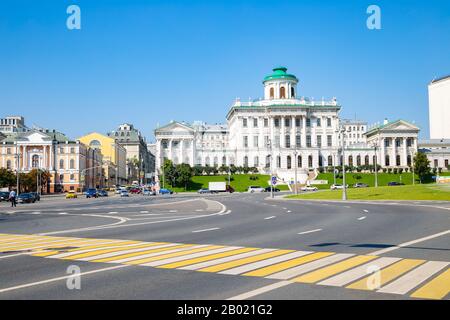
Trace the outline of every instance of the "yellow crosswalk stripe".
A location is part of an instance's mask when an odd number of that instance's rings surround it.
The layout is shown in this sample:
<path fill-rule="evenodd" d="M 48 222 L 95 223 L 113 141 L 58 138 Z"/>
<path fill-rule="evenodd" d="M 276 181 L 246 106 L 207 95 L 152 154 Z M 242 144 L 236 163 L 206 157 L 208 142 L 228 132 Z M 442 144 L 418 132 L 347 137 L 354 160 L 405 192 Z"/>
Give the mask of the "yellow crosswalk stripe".
<path fill-rule="evenodd" d="M 9 237 L 0 239 L 0 246 L 6 245 L 11 242 L 22 241 L 27 241 L 41 238 L 45 238 L 44 237 L 32 236 L 26 236 L 18 237 L 20 236 L 15 236 L 13 237 Z"/>
<path fill-rule="evenodd" d="M 356 256 L 337 263 L 311 272 L 301 276 L 293 279 L 293 281 L 297 282 L 310 283 L 314 283 L 327 278 L 338 273 L 359 265 L 374 259 L 378 256 Z"/>
<path fill-rule="evenodd" d="M 374 290 L 393 280 L 398 277 L 414 268 L 424 263 L 426 260 L 410 259 L 404 259 L 385 268 L 381 270 L 379 275 L 380 279 L 379 287 L 374 287 L 370 282 L 371 277 L 370 275 L 359 280 L 347 286 L 347 288 L 363 290 Z"/>
<path fill-rule="evenodd" d="M 76 252 L 72 255 L 66 256 L 61 259 L 68 260 L 74 260 L 89 257 L 98 255 L 106 253 L 110 253 L 115 252 L 127 250 L 131 249 L 144 248 L 148 247 L 149 248 L 157 245 L 162 243 L 144 243 L 142 244 L 138 244 L 130 246 L 117 246 L 113 248 L 105 249 L 101 249 L 77 254 Z"/>
<path fill-rule="evenodd" d="M 136 257 L 136 259 L 147 254 L 157 253 L 159 252 L 162 254 L 167 251 L 175 249 L 188 248 L 192 247 L 195 245 L 187 244 L 182 244 L 174 246 L 166 247 L 155 249 L 143 251 L 131 253 L 119 255 L 111 257 L 93 260 L 90 262 L 112 262 L 128 258 L 135 257 Z"/>
<path fill-rule="evenodd" d="M 16 239 L 12 241 L 8 241 L 0 245 L 0 250 L 5 250 L 3 249 L 8 248 L 16 246 L 22 246 L 31 245 L 39 242 L 60 240 L 60 238 L 52 238 L 38 237 L 34 237 L 36 238 L 26 239 Z"/>
<path fill-rule="evenodd" d="M 245 276 L 249 276 L 262 277 L 281 271 L 300 265 L 316 260 L 329 256 L 334 254 L 334 252 L 317 252 L 311 254 L 276 264 L 259 269 L 243 274 Z"/>
<path fill-rule="evenodd" d="M 213 254 L 206 256 L 181 261 L 158 266 L 158 268 L 166 268 L 168 269 L 177 268 L 193 264 L 212 260 L 225 257 L 236 255 L 238 254 L 253 251 L 258 249 L 256 248 L 240 248 L 242 249 L 238 249 L 220 253 Z"/>
<path fill-rule="evenodd" d="M 435 299 L 441 299 L 445 297 L 450 291 L 450 269 L 447 269 L 446 271 L 439 275 L 429 282 L 420 288 L 410 296 L 416 298 Z"/>
<path fill-rule="evenodd" d="M 171 253 L 165 254 L 160 255 L 152 257 L 128 261 L 124 263 L 127 264 L 138 265 L 142 265 L 146 263 L 154 261 L 161 260 L 168 258 L 176 257 L 193 253 L 210 250 L 218 248 L 222 248 L 224 246 L 219 246 L 209 245 L 211 246 L 207 246 L 189 250 Z"/>
<path fill-rule="evenodd" d="M 42 241 L 30 244 L 11 247 L 7 249 L 8 251 L 28 249 L 41 248 L 46 247 L 50 248 L 54 248 L 61 247 L 61 244 L 65 244 L 65 245 L 69 244 L 82 243 L 98 243 L 98 241 L 95 241 L 83 239 L 58 239 L 60 240 Z"/>
<path fill-rule="evenodd" d="M 275 250 L 266 253 L 237 260 L 230 261 L 228 262 L 200 269 L 197 271 L 206 272 L 218 272 L 238 266 L 253 262 L 260 261 L 269 258 L 292 252 L 295 250 Z"/>
<path fill-rule="evenodd" d="M 63 252 L 72 252 L 76 253 L 77 251 L 84 250 L 100 248 L 109 247 L 115 247 L 122 246 L 128 244 L 139 243 L 135 241 L 122 241 L 120 242 L 109 243 L 97 244 L 89 245 L 74 249 L 70 249 Z M 51 251 L 33 254 L 33 256 L 44 257 L 49 257 L 58 254 L 62 253 L 61 252 L 57 250 L 53 250 Z"/>

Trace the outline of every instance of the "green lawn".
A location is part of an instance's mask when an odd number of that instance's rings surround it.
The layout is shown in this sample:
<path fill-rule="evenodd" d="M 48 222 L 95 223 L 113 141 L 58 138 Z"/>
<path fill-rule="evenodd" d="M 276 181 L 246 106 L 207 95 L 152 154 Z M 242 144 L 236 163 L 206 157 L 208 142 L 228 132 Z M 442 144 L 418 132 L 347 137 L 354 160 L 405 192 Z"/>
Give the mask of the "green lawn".
<path fill-rule="evenodd" d="M 238 192 L 242 192 L 247 191 L 248 187 L 252 185 L 255 185 L 263 187 L 267 187 L 270 177 L 269 175 L 251 174 L 241 174 L 237 175 L 232 175 L 231 186 Z M 220 182 L 225 181 L 228 185 L 228 175 L 219 175 L 215 176 L 194 176 L 186 191 L 191 192 L 195 192 L 202 188 L 208 188 L 209 182 Z M 172 188 L 169 185 L 169 188 L 176 192 L 185 192 L 184 188 L 180 188 L 176 187 Z M 276 187 L 282 190 L 288 190 L 288 185 L 277 185 Z M 250 180 L 250 177 L 257 177 L 257 180 Z"/>
<path fill-rule="evenodd" d="M 389 186 L 374 188 L 349 188 L 347 191 L 347 196 L 349 200 L 445 200 L 450 201 L 450 185 L 444 185 L 430 184 L 424 185 L 418 185 L 397 186 L 389 187 Z M 331 200 L 338 200 L 342 199 L 342 190 L 322 190 L 317 192 L 301 194 L 296 196 L 294 195 L 287 196 L 287 198 L 296 199 L 308 199 Z"/>
<path fill-rule="evenodd" d="M 412 185 L 412 173 L 393 174 L 385 173 L 378 173 L 378 186 L 387 186 L 388 183 L 392 181 L 405 183 L 403 184 L 407 185 Z M 359 182 L 368 184 L 370 186 L 375 186 L 375 175 L 372 173 L 359 173 L 355 172 L 353 173 L 346 173 L 346 182 L 349 186 L 353 186 L 355 183 Z M 328 184 L 324 185 L 316 185 L 320 189 L 329 189 L 334 182 L 333 173 L 322 173 L 318 175 L 317 180 L 328 180 Z M 342 184 L 342 179 L 336 179 L 336 183 Z M 418 178 L 416 174 L 416 183 L 418 183 Z M 362 179 L 356 179 L 359 175 Z"/>

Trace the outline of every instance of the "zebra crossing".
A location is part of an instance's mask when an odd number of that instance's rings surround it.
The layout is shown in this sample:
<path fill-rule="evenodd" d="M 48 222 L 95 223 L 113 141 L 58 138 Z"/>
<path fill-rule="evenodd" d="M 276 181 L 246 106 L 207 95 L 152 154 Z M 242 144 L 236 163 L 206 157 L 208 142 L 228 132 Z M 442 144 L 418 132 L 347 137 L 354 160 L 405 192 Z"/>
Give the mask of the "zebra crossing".
<path fill-rule="evenodd" d="M 340 287 L 352 290 L 369 290 L 382 293 L 405 295 L 415 298 L 430 299 L 450 299 L 450 262 L 365 255 L 346 253 L 303 251 L 281 249 L 218 245 L 210 244 L 193 244 L 111 239 L 102 239 L 11 234 L 0 234 L 0 257 L 12 253 L 21 253 L 37 257 L 98 263 L 122 264 L 167 269 L 187 270 L 237 276 L 258 277 L 324 286 Z"/>

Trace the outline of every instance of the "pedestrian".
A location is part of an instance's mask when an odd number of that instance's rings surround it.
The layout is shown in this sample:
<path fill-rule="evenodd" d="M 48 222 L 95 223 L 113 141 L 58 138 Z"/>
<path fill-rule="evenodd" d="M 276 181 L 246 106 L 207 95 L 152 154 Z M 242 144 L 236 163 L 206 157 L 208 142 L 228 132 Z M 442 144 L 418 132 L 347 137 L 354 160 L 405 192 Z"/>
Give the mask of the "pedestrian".
<path fill-rule="evenodd" d="M 16 197 L 17 195 L 15 190 L 12 190 L 9 195 L 9 199 L 11 202 L 11 207 L 16 207 Z"/>

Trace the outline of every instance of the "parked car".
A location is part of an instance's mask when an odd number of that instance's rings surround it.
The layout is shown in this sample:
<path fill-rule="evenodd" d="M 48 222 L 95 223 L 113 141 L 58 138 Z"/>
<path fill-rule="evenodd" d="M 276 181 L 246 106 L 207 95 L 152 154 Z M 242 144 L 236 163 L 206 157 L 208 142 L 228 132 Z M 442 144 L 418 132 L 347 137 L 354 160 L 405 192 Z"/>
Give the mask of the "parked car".
<path fill-rule="evenodd" d="M 129 194 L 127 190 L 121 190 L 120 197 L 129 197 Z"/>
<path fill-rule="evenodd" d="M 364 188 L 369 187 L 369 185 L 364 183 L 357 183 L 352 187 L 357 188 Z"/>
<path fill-rule="evenodd" d="M 305 186 L 300 189 L 300 190 L 305 192 L 312 191 L 317 191 L 318 189 L 317 187 L 309 186 Z"/>
<path fill-rule="evenodd" d="M 65 197 L 66 199 L 70 199 L 77 198 L 77 193 L 73 190 L 72 190 L 68 192 Z"/>
<path fill-rule="evenodd" d="M 97 189 L 93 188 L 90 188 L 85 192 L 86 198 L 98 198 L 98 193 Z"/>
<path fill-rule="evenodd" d="M 9 201 L 9 192 L 2 192 L 4 191 L 0 192 L 0 201 Z"/>
<path fill-rule="evenodd" d="M 400 186 L 405 184 L 403 183 L 397 182 L 393 181 L 395 182 L 390 182 L 389 181 L 388 186 Z"/>
<path fill-rule="evenodd" d="M 265 192 L 271 192 L 271 186 L 269 186 L 265 188 Z M 273 192 L 280 192 L 280 189 L 279 189 L 275 187 L 273 187 Z"/>
<path fill-rule="evenodd" d="M 265 188 L 263 188 L 259 186 L 249 186 L 247 191 L 250 193 L 261 192 L 265 192 Z"/>
<path fill-rule="evenodd" d="M 211 191 L 207 188 L 201 188 L 203 189 L 199 189 L 198 192 L 200 194 L 205 194 L 212 193 L 212 191 Z"/>
<path fill-rule="evenodd" d="M 31 195 L 34 196 L 37 201 L 40 201 L 40 194 L 36 192 L 30 192 Z"/>
<path fill-rule="evenodd" d="M 142 190 L 140 188 L 134 187 L 130 189 L 129 192 L 129 193 L 134 194 L 138 194 L 142 193 Z"/>
<path fill-rule="evenodd" d="M 98 196 L 101 197 L 108 197 L 108 192 L 104 190 L 99 190 L 98 192 Z"/>
<path fill-rule="evenodd" d="M 331 185 L 330 189 L 332 190 L 343 189 L 343 185 L 341 184 L 334 184 L 332 185 Z M 346 188 L 348 188 L 348 184 L 347 183 Z"/>
<path fill-rule="evenodd" d="M 21 203 L 34 203 L 36 200 L 36 198 L 32 195 L 29 193 L 23 193 L 18 196 L 18 202 Z"/>
<path fill-rule="evenodd" d="M 169 189 L 163 188 L 159 190 L 159 194 L 173 194 L 173 191 Z"/>
<path fill-rule="evenodd" d="M 142 193 L 142 195 L 146 196 L 155 195 L 156 195 L 156 192 L 148 189 L 144 189 Z"/>

